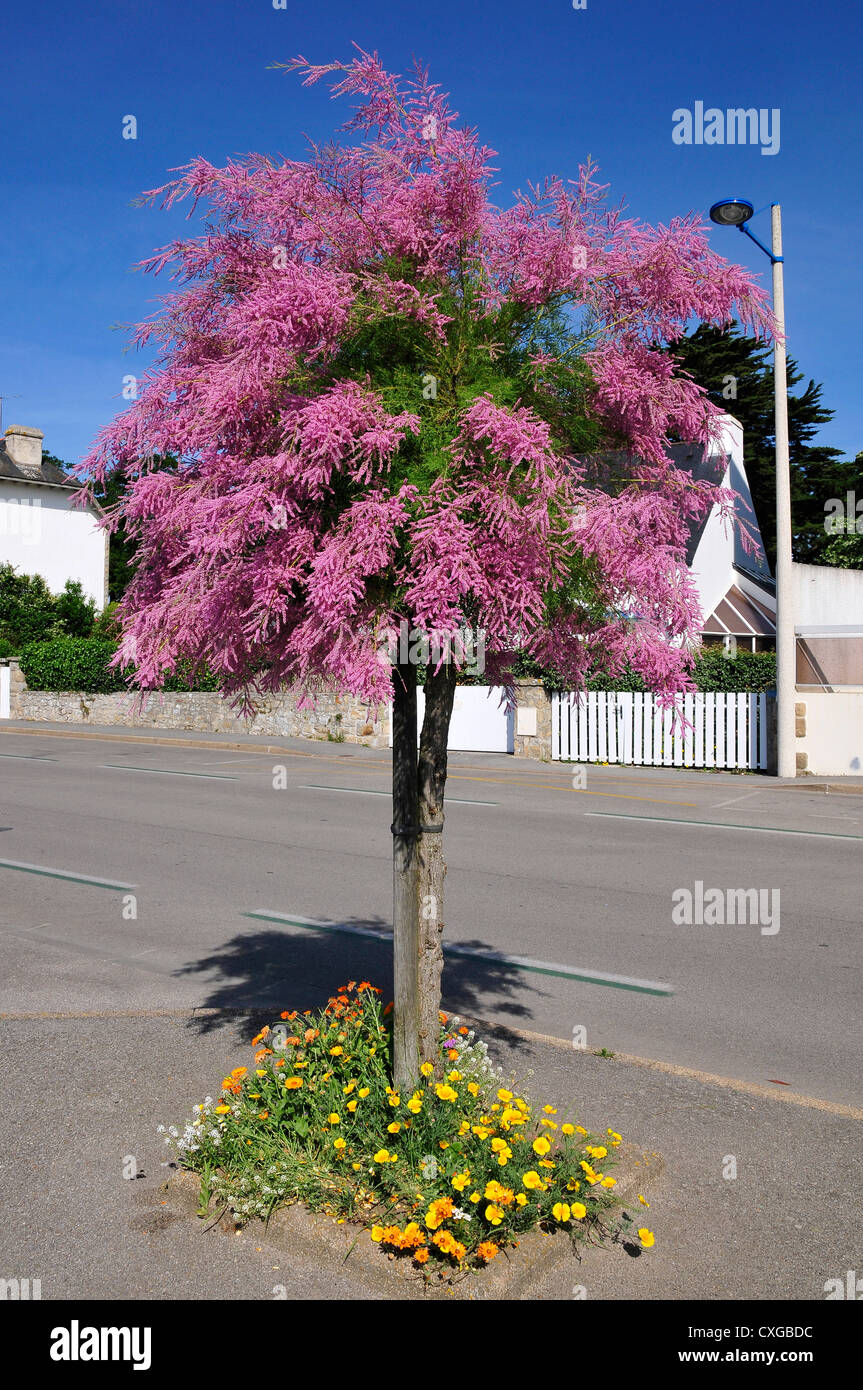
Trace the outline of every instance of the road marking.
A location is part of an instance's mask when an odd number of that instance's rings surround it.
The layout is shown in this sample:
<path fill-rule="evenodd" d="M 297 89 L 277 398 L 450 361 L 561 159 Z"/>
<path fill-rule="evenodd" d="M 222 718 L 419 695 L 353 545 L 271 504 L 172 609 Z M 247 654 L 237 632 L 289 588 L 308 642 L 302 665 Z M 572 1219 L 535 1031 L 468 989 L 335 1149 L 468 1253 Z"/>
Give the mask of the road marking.
<path fill-rule="evenodd" d="M 0 757 L 24 760 L 28 760 L 51 761 L 56 762 L 60 760 L 46 755 L 20 755 L 3 753 Z"/>
<path fill-rule="evenodd" d="M 138 885 L 109 880 L 81 874 L 70 871 L 66 871 L 15 861 L 0 860 L 0 868 L 4 868 L 88 885 L 107 889 L 113 891 L 130 891 Z"/>
<path fill-rule="evenodd" d="M 316 784 L 298 784 L 298 789 L 308 789 L 341 792 L 351 794 L 382 796 L 392 799 L 392 791 L 381 791 L 366 789 L 357 789 L 341 787 L 327 786 Z M 486 801 L 447 797 L 445 804 L 465 804 L 481 806 L 496 806 L 500 803 Z"/>
<path fill-rule="evenodd" d="M 505 964 L 528 972 L 554 976 L 591 984 L 660 996 L 673 995 L 672 986 L 593 970 L 589 970 L 485 949 L 453 944 L 443 944 L 443 954 L 487 961 L 496 964 Z M 393 932 L 376 928 L 311 919 L 264 910 L 254 910 L 242 913 L 242 917 L 322 931 L 327 933 L 355 935 L 392 946 Z"/>
<path fill-rule="evenodd" d="M 746 833 L 766 833 L 837 839 L 858 842 L 863 840 L 863 836 L 837 834 L 832 832 L 821 832 L 793 829 L 754 826 L 732 823 L 705 822 L 664 817 L 655 817 L 631 815 L 620 813 L 586 812 L 584 816 L 620 819 L 678 826 L 734 830 Z"/>
<path fill-rule="evenodd" d="M 713 804 L 715 809 L 719 809 L 761 795 L 761 791 L 759 790 L 718 803 Z"/>
<path fill-rule="evenodd" d="M 238 780 L 235 777 L 223 774 L 209 774 L 194 772 L 169 770 L 127 765 L 106 764 L 108 765 L 96 765 L 104 769 L 114 769 L 127 771 L 131 770 L 160 775 L 171 775 L 202 778 L 214 780 Z"/>

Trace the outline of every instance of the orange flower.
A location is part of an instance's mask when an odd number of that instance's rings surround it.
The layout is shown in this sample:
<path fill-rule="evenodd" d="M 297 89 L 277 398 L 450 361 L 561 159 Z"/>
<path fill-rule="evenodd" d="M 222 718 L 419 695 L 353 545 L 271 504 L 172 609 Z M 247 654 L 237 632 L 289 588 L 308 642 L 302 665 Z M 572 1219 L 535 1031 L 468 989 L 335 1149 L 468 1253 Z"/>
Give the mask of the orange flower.
<path fill-rule="evenodd" d="M 319 1029 L 309 1029 L 304 1032 L 304 1039 L 307 1044 L 315 1040 L 319 1035 Z"/>
<path fill-rule="evenodd" d="M 429 1259 L 429 1252 L 426 1248 L 422 1247 L 414 1251 L 414 1261 L 419 1264 L 424 1264 Z"/>
<path fill-rule="evenodd" d="M 499 1252 L 499 1247 L 493 1242 L 487 1241 L 480 1244 L 477 1250 L 477 1253 L 480 1259 L 487 1263 L 495 1257 Z"/>
<path fill-rule="evenodd" d="M 302 1078 L 295 1076 L 286 1077 L 284 1083 L 285 1089 L 296 1090 L 303 1086 L 303 1082 Z"/>

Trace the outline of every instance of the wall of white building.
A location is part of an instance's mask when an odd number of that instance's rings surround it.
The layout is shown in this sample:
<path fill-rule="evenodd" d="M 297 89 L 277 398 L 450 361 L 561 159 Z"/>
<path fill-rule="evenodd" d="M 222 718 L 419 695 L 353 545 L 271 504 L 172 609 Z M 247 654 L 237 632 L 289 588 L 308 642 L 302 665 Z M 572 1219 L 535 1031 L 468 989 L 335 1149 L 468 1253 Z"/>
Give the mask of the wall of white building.
<path fill-rule="evenodd" d="M 73 493 L 62 489 L 0 478 L 0 563 L 11 563 L 22 573 L 42 575 L 52 592 L 61 592 L 67 580 L 79 580 L 85 594 L 95 599 L 97 606 L 102 609 L 107 601 L 107 533 L 98 527 L 94 511 L 72 507 Z"/>

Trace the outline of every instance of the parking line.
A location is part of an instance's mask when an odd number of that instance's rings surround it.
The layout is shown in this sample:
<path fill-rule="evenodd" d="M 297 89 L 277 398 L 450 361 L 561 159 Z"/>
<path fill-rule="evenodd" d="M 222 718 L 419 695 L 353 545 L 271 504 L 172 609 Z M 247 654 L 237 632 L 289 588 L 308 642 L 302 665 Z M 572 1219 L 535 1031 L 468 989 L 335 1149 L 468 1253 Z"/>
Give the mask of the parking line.
<path fill-rule="evenodd" d="M 0 860 L 0 869 L 9 869 L 33 874 L 39 876 L 54 878 L 106 889 L 113 891 L 128 891 L 134 889 L 137 885 L 110 880 L 23 862 Z"/>
<path fill-rule="evenodd" d="M 445 943 L 442 948 L 444 954 L 486 961 L 493 964 L 505 964 L 527 972 L 553 976 L 627 991 L 667 997 L 674 993 L 670 985 L 603 972 L 549 962 L 486 949 Z M 393 933 L 377 928 L 291 916 L 267 910 L 254 910 L 242 913 L 243 917 L 329 933 L 354 935 L 392 946 Z"/>
<path fill-rule="evenodd" d="M 764 827 L 732 823 L 706 822 L 671 818 L 630 815 L 619 813 L 585 812 L 585 816 L 647 822 L 653 824 L 696 827 L 713 829 L 734 830 L 746 833 L 765 833 L 845 840 L 858 842 L 863 840 L 863 836 L 846 835 L 829 832 L 821 832 L 786 828 Z"/>

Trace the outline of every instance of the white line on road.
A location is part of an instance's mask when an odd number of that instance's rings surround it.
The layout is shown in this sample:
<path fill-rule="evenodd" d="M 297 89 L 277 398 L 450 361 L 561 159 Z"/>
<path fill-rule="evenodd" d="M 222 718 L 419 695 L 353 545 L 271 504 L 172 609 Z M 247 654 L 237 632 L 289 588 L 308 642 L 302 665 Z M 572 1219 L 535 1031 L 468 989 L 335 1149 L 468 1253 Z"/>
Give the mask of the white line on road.
<path fill-rule="evenodd" d="M 137 885 L 104 879 L 97 877 L 16 861 L 0 860 L 0 869 L 9 869 L 23 872 L 27 872 L 40 876 L 50 877 L 107 889 L 115 891 L 126 891 L 134 889 Z"/>
<path fill-rule="evenodd" d="M 670 985 L 514 955 L 487 949 L 447 943 L 442 947 L 444 955 L 453 955 L 511 966 L 530 972 L 567 978 L 581 982 L 654 995 L 668 996 L 674 993 Z M 393 938 L 392 932 L 370 927 L 312 919 L 265 910 L 254 910 L 241 914 L 247 918 L 312 929 L 329 933 L 348 934 L 376 940 L 392 946 Z"/>
<path fill-rule="evenodd" d="M 234 777 L 223 774 L 207 774 L 195 772 L 169 770 L 128 765 L 96 765 L 101 768 L 150 773 L 158 775 L 169 775 L 202 778 L 213 780 L 238 780 Z"/>
<path fill-rule="evenodd" d="M 719 809 L 758 796 L 763 793 L 759 790 L 718 803 L 713 804 L 715 809 Z"/>
<path fill-rule="evenodd" d="M 350 794 L 380 796 L 391 798 L 393 792 L 364 789 L 358 789 L 310 784 L 298 784 L 298 789 L 308 789 L 340 792 Z M 446 805 L 454 804 L 464 804 L 480 806 L 498 806 L 499 803 L 482 800 L 473 800 L 451 797 L 446 797 Z"/>
<path fill-rule="evenodd" d="M 863 840 L 863 836 L 837 834 L 832 832 L 823 832 L 784 828 L 751 826 L 743 824 L 729 823 L 705 822 L 664 817 L 653 817 L 630 815 L 619 813 L 585 812 L 585 816 L 645 822 L 656 825 L 667 825 L 737 831 L 745 833 L 764 833 L 838 839 L 858 842 Z"/>

